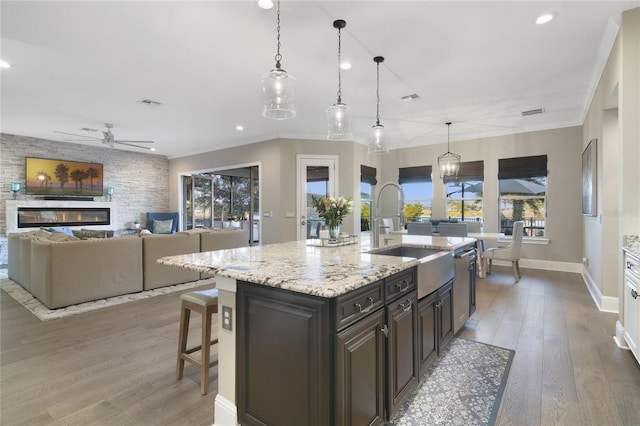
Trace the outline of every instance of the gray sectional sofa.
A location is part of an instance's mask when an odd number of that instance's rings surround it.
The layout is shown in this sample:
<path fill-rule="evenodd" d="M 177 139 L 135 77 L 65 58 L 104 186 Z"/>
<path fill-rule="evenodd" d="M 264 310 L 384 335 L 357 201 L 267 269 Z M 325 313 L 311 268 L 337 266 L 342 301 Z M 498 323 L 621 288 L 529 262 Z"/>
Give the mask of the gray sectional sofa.
<path fill-rule="evenodd" d="M 8 270 L 9 278 L 18 283 L 46 306 L 51 309 L 130 293 L 199 280 L 200 273 L 158 264 L 157 259 L 167 256 L 248 246 L 249 235 L 247 231 L 235 230 L 202 230 L 198 229 L 167 235 L 143 235 L 81 240 L 57 232 L 49 233 L 42 231 L 10 234 L 8 238 L 9 259 Z"/>

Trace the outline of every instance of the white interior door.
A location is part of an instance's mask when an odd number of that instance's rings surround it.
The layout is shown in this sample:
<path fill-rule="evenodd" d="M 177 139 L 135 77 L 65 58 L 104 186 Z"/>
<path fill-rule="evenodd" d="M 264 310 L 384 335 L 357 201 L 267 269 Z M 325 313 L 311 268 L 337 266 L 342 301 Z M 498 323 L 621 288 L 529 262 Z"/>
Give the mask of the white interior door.
<path fill-rule="evenodd" d="M 297 159 L 298 181 L 298 199 L 297 217 L 298 229 L 297 236 L 298 240 L 310 238 L 317 236 L 318 224 L 325 223 L 313 209 L 311 202 L 311 194 L 316 197 L 335 196 L 337 186 L 338 176 L 337 172 L 338 160 L 338 156 L 314 156 L 298 155 Z"/>

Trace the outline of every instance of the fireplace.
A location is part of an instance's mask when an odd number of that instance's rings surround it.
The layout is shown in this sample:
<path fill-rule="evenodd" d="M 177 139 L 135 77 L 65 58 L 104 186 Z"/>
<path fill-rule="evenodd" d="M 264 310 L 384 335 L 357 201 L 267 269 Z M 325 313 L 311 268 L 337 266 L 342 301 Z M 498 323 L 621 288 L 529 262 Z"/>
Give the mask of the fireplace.
<path fill-rule="evenodd" d="M 32 200 L 6 200 L 6 233 L 36 230 L 41 227 L 57 227 L 61 226 L 94 229 L 115 230 L 118 223 L 116 202 L 90 201 L 48 200 Z"/>
<path fill-rule="evenodd" d="M 102 207 L 95 208 L 91 207 L 18 207 L 17 215 L 18 224 L 18 228 L 48 227 L 53 226 L 79 226 L 106 225 L 110 225 L 110 209 Z"/>

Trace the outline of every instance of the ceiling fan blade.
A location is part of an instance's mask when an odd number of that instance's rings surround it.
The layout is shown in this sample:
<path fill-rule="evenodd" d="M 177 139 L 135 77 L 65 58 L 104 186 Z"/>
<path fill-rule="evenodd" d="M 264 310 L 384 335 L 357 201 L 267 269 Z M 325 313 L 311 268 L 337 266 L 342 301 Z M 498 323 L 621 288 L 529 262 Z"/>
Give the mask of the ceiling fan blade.
<path fill-rule="evenodd" d="M 100 140 L 88 139 L 65 139 L 62 141 L 73 142 L 100 142 Z"/>
<path fill-rule="evenodd" d="M 144 149 L 151 150 L 152 148 L 145 146 L 139 146 L 134 144 L 128 143 L 121 141 L 113 141 L 117 144 L 120 144 L 134 147 Z"/>
<path fill-rule="evenodd" d="M 121 143 L 154 143 L 154 141 L 133 140 L 117 140 L 114 142 Z"/>
<path fill-rule="evenodd" d="M 58 131 L 53 131 L 56 133 L 74 136 L 96 140 L 100 141 L 104 138 L 98 138 L 86 135 L 82 135 L 64 132 Z"/>

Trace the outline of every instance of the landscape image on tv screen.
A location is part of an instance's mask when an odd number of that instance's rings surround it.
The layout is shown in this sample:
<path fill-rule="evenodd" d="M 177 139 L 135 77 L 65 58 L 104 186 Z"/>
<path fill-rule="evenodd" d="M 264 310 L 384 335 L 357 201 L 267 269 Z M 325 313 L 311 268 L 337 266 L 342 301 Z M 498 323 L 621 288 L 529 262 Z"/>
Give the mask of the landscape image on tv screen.
<path fill-rule="evenodd" d="M 103 196 L 103 165 L 99 163 L 94 163 L 26 157 L 26 194 L 34 195 L 67 196 Z"/>

